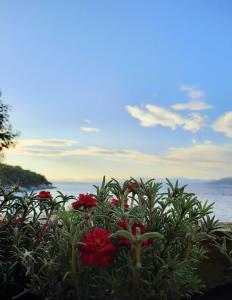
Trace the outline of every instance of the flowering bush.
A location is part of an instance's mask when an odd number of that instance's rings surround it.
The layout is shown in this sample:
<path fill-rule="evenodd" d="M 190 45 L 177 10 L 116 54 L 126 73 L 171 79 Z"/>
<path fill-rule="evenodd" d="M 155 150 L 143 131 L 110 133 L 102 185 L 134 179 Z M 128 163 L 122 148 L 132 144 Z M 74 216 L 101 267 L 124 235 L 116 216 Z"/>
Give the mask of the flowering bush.
<path fill-rule="evenodd" d="M 84 299 L 102 300 L 153 299 L 168 300 L 183 299 L 204 288 L 197 271 L 200 263 L 207 257 L 208 249 L 207 245 L 215 240 L 214 232 L 218 224 L 211 215 L 213 205 L 200 202 L 194 194 L 187 193 L 184 187 L 179 187 L 177 182 L 174 186 L 168 179 L 166 192 L 161 191 L 162 184 L 152 180 L 145 181 L 128 180 L 121 184 L 113 179 L 106 183 L 104 179 L 100 187 L 96 186 L 96 194 L 80 194 L 76 200 L 74 196 L 68 196 L 61 193 L 55 198 L 41 203 L 39 196 L 32 193 L 19 196 L 13 192 L 6 192 L 2 188 L 1 193 L 3 199 L 0 203 L 0 212 L 1 216 L 0 229 L 0 250 L 1 285 L 0 296 L 6 298 L 6 295 L 22 297 L 28 293 L 41 299 Z M 72 210 L 67 211 L 64 206 L 68 201 L 72 203 Z"/>

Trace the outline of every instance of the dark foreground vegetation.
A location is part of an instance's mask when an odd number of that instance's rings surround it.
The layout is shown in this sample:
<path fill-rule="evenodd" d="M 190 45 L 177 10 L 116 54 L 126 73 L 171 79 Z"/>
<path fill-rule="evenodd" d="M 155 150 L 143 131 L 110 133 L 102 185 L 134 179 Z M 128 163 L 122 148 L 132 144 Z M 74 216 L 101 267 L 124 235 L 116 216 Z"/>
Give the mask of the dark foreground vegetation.
<path fill-rule="evenodd" d="M 20 299 L 41 299 L 116 300 L 121 299 L 146 300 L 158 300 L 201 299 L 225 299 L 223 298 L 210 298 L 210 290 L 226 282 L 229 289 L 232 276 L 229 272 L 225 275 L 224 265 L 231 266 L 231 257 L 230 248 L 231 234 L 220 236 L 218 223 L 211 214 L 213 205 L 199 202 L 195 195 L 185 192 L 185 188 L 167 181 L 167 189 L 165 193 L 160 193 L 161 184 L 152 179 L 146 182 L 131 179 L 120 185 L 115 179 L 96 188 L 96 194 L 81 194 L 77 197 L 60 194 L 54 199 L 50 193 L 45 191 L 38 194 L 25 194 L 19 196 L 13 192 L 1 190 L 2 200 L 0 204 L 0 299 L 9 299 L 16 296 Z M 72 203 L 70 211 L 64 208 L 68 201 Z M 215 270 L 211 263 L 215 260 L 219 263 Z M 204 298 L 198 292 L 206 293 Z M 217 280 L 220 276 L 221 283 Z"/>

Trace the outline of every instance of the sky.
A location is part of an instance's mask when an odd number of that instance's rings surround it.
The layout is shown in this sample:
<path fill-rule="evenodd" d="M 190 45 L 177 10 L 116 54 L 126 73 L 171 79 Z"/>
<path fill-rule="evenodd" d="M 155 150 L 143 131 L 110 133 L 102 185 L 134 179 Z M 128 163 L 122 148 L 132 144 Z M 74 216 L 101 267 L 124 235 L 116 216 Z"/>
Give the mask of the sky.
<path fill-rule="evenodd" d="M 5 157 L 5 163 L 19 166 L 45 175 L 50 180 L 85 181 L 98 180 L 104 176 L 122 179 L 132 177 L 154 178 L 177 177 L 208 179 L 232 176 L 231 166 L 232 160 L 232 87 L 231 83 L 232 65 L 232 2 L 228 0 L 151 0 L 86 1 L 68 0 L 22 0 L 18 1 L 0 0 L 0 88 L 3 102 L 11 105 L 10 118 L 13 128 L 20 132 L 15 148 L 7 151 Z"/>

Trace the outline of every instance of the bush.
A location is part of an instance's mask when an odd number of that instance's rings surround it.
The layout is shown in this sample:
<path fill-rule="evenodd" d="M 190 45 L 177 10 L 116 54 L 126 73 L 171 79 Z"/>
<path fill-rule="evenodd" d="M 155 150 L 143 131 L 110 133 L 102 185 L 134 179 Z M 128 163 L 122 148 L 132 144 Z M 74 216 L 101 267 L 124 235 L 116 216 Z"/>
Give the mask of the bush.
<path fill-rule="evenodd" d="M 1 289 L 2 297 L 8 295 L 22 297 L 28 293 L 37 296 L 41 299 L 78 299 L 82 300 L 91 299 L 95 300 L 114 299 L 152 299 L 171 300 L 185 298 L 196 292 L 202 290 L 203 286 L 197 274 L 198 265 L 207 257 L 207 245 L 215 239 L 214 231 L 219 225 L 212 215 L 212 204 L 201 203 L 194 194 L 185 192 L 185 186 L 179 187 L 178 182 L 174 185 L 167 179 L 167 192 L 161 192 L 162 184 L 152 179 L 146 182 L 130 179 L 121 184 L 114 179 L 107 183 L 103 180 L 102 185 L 96 188 L 96 194 L 80 194 L 78 198 L 60 193 L 56 198 L 52 198 L 49 192 L 25 194 L 18 196 L 15 191 L 7 192 L 1 190 L 3 200 L 0 205 L 0 212 L 2 216 L 0 223 L 0 251 Z M 71 210 L 65 209 L 65 204 L 69 201 L 73 201 Z"/>

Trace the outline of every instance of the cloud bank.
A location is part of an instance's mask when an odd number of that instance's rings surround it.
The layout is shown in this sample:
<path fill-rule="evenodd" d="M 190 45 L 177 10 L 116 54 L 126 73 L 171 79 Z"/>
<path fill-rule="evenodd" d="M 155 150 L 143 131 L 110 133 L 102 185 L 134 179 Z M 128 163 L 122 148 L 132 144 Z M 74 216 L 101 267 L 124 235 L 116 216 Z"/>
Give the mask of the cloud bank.
<path fill-rule="evenodd" d="M 191 178 L 212 178 L 231 175 L 232 153 L 232 144 L 217 145 L 209 141 L 198 143 L 194 140 L 194 142 L 191 146 L 187 147 L 170 148 L 165 152 L 161 154 L 149 153 L 140 151 L 133 149 L 115 149 L 96 147 L 97 146 L 82 147 L 71 149 L 64 149 L 51 147 L 50 149 L 44 148 L 38 149 L 33 140 L 31 144 L 29 140 L 23 141 L 14 149 L 9 150 L 9 154 L 20 156 L 47 157 L 54 161 L 58 159 L 65 163 L 66 158 L 73 161 L 80 159 L 87 158 L 92 158 L 93 168 L 96 161 L 102 161 L 102 166 L 107 165 L 106 162 L 115 161 L 118 168 L 121 165 L 120 169 L 124 170 L 126 165 L 129 164 L 138 170 L 138 176 L 149 176 L 153 174 L 160 177 L 165 176 L 183 176 Z"/>

